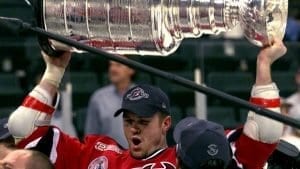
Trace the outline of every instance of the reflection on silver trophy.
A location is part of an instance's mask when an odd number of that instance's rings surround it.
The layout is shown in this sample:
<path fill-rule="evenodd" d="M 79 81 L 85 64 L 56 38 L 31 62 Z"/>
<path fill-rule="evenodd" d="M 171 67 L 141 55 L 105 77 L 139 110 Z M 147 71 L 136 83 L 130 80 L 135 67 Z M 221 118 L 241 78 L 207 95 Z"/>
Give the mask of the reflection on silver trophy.
<path fill-rule="evenodd" d="M 197 38 L 204 34 L 215 34 L 228 31 L 239 24 L 243 28 L 245 37 L 252 43 L 259 46 L 267 45 L 274 37 L 282 39 L 285 31 L 287 16 L 288 4 L 288 0 L 112 0 L 108 1 L 104 0 L 43 0 L 40 7 L 42 8 L 43 20 L 41 27 L 51 32 L 66 36 L 91 46 L 104 49 L 110 52 L 120 54 L 153 55 L 167 55 L 173 53 L 179 46 L 183 38 Z M 65 46 L 55 41 L 50 40 L 51 46 L 58 50 L 77 50 Z"/>

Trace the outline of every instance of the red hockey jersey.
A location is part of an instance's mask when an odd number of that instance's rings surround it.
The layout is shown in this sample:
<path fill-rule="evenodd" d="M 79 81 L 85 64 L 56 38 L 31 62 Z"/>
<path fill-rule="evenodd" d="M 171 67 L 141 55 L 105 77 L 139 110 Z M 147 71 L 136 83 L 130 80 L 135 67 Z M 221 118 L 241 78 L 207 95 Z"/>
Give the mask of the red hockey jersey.
<path fill-rule="evenodd" d="M 40 127 L 29 137 L 21 141 L 18 145 L 21 148 L 28 148 L 40 151 L 46 154 L 55 165 L 55 169 L 176 169 L 176 152 L 175 148 L 166 148 L 157 151 L 147 158 L 138 160 L 133 158 L 128 151 L 121 148 L 116 141 L 108 137 L 92 135 L 86 137 L 82 144 L 78 139 L 72 138 L 65 134 L 55 127 Z"/>
<path fill-rule="evenodd" d="M 157 151 L 147 158 L 138 160 L 131 157 L 129 151 L 121 148 L 115 140 L 105 136 L 97 136 L 95 135 L 87 136 L 82 143 L 77 138 L 72 138 L 62 132 L 56 127 L 51 126 L 49 127 L 39 127 L 32 135 L 27 138 L 22 140 L 18 145 L 21 148 L 28 148 L 37 150 L 42 152 L 49 156 L 50 160 L 54 163 L 56 169 L 176 169 L 176 148 L 174 147 L 163 149 Z M 243 134 L 242 128 L 227 132 L 227 136 L 230 142 L 233 154 L 231 163 L 227 169 L 261 169 L 270 155 L 276 147 L 276 144 L 268 144 L 259 142 L 252 139 Z"/>

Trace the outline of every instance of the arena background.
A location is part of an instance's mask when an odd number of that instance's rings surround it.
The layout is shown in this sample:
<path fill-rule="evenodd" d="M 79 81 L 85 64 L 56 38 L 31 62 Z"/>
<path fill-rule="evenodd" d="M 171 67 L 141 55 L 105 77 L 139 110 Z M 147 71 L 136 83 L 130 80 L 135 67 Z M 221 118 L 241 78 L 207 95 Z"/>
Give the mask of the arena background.
<path fill-rule="evenodd" d="M 194 72 L 196 68 L 200 68 L 203 82 L 208 86 L 212 87 L 247 100 L 249 97 L 251 86 L 254 82 L 256 58 L 259 48 L 251 44 L 244 38 L 226 38 L 222 35 L 218 36 L 204 36 L 198 39 L 192 39 L 184 40 L 178 50 L 173 54 L 167 57 L 133 56 L 131 58 L 143 63 L 184 77 L 188 79 L 194 80 Z M 26 94 L 37 82 L 44 68 L 44 64 L 40 55 L 40 49 L 36 39 L 35 35 L 30 33 L 19 36 L 3 31 L 0 27 L 0 117 L 6 117 L 21 103 L 22 99 Z M 79 136 L 82 137 L 84 126 L 86 109 L 90 96 L 96 89 L 101 87 L 108 83 L 107 74 L 108 61 L 104 58 L 86 53 L 84 54 L 74 54 L 71 62 L 64 79 L 64 84 L 71 82 L 72 86 L 72 119 Z M 146 83 L 156 85 L 162 88 L 169 96 L 171 101 L 174 124 L 182 118 L 188 115 L 193 115 L 195 111 L 195 92 L 165 80 L 142 72 L 138 72 L 135 83 Z M 296 91 L 296 86 L 294 80 L 294 75 L 299 64 L 300 43 L 286 40 L 288 51 L 286 56 L 278 61 L 273 66 L 273 79 L 279 85 L 281 96 L 285 97 Z M 206 107 L 207 113 L 207 119 L 217 122 L 225 126 L 225 128 L 233 128 L 243 123 L 246 117 L 247 111 L 225 101 L 215 99 L 211 97 L 206 97 L 206 104 L 201 106 Z M 0 16 L 15 17 L 28 22 L 34 22 L 32 10 L 23 0 L 0 0 Z M 294 16 L 300 20 L 300 1 L 296 0 L 289 0 L 289 14 Z M 66 85 L 61 86 L 63 91 Z"/>

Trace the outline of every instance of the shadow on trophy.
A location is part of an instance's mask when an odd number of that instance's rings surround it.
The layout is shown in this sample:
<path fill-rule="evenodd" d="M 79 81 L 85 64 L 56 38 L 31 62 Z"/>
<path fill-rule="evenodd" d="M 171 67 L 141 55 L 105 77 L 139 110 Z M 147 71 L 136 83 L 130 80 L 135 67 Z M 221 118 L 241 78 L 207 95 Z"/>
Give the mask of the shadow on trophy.
<path fill-rule="evenodd" d="M 275 37 L 280 39 L 284 36 L 287 19 L 288 5 L 288 0 L 112 0 L 108 1 L 100 0 L 37 0 L 31 3 L 34 7 L 39 26 L 48 31 L 67 37 L 96 48 L 100 48 L 115 54 L 146 55 L 166 56 L 176 51 L 181 42 L 184 38 L 198 38 L 205 34 L 216 35 L 220 33 L 229 31 L 238 25 L 242 27 L 244 35 L 252 44 L 259 46 L 268 45 Z M 40 37 L 39 41 L 44 50 L 51 52 L 66 50 L 74 52 L 83 52 L 50 39 Z"/>

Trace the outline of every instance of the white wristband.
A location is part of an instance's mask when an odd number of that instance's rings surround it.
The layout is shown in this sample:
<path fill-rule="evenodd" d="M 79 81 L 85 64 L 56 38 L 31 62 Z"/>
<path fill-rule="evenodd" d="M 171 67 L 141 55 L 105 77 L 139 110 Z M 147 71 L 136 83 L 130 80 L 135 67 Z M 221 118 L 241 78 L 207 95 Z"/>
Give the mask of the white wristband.
<path fill-rule="evenodd" d="M 270 99 L 279 98 L 279 90 L 276 85 L 275 83 L 270 83 L 272 84 L 257 86 L 253 86 L 251 93 L 251 97 L 257 97 L 261 98 Z"/>
<path fill-rule="evenodd" d="M 63 77 L 65 70 L 65 68 L 59 67 L 49 63 L 46 63 L 46 69 L 42 78 L 42 81 L 46 81 L 56 86 L 57 87 L 59 87 L 61 80 Z"/>

